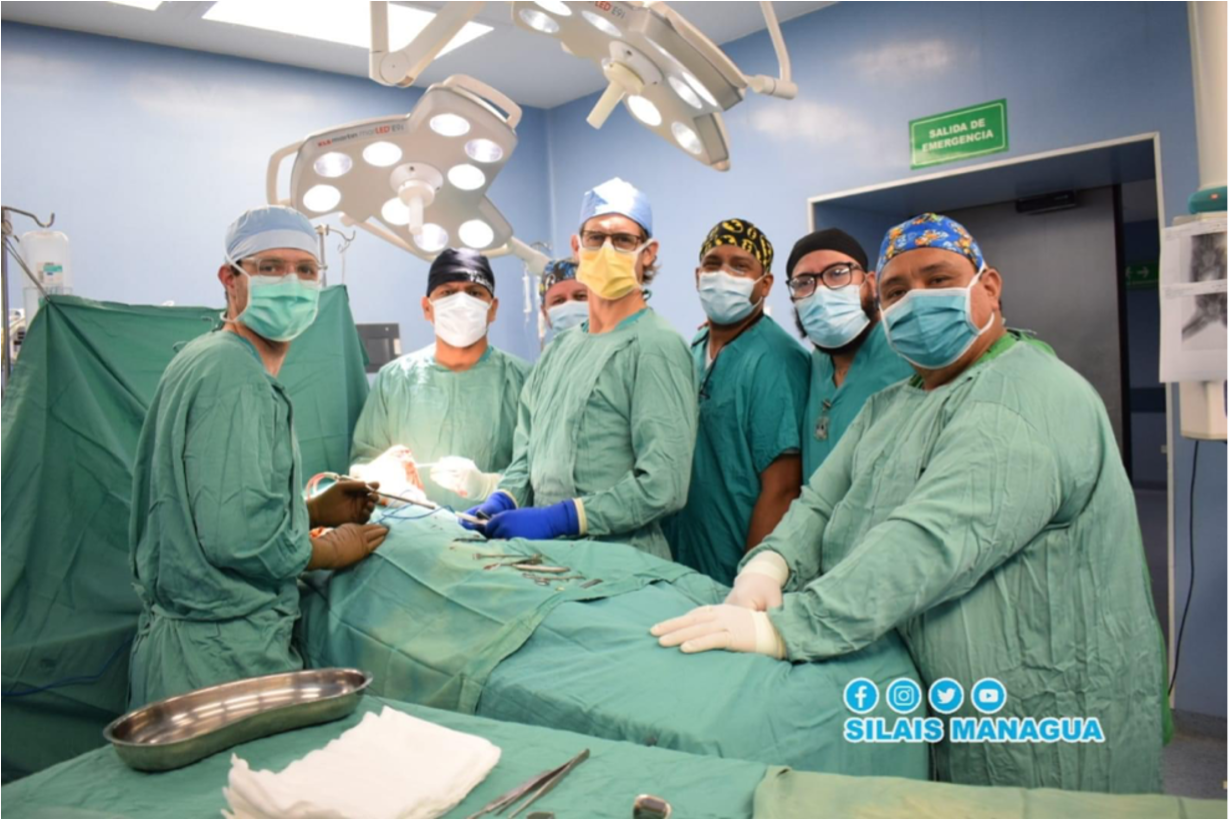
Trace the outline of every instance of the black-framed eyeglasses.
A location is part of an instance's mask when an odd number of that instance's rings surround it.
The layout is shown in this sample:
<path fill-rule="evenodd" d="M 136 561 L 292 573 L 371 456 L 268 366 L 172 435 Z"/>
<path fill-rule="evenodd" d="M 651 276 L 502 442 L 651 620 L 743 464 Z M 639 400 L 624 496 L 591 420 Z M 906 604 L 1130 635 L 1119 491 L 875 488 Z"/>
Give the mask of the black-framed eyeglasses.
<path fill-rule="evenodd" d="M 814 294 L 818 280 L 828 288 L 835 289 L 850 285 L 856 272 L 863 273 L 863 268 L 856 263 L 837 263 L 827 267 L 818 273 L 800 273 L 793 276 L 786 282 L 792 299 L 796 300 L 805 298 Z"/>
<path fill-rule="evenodd" d="M 609 238 L 614 248 L 621 251 L 629 252 L 636 251 L 643 243 L 642 235 L 626 233 L 608 233 L 596 231 L 583 231 L 580 236 L 581 244 L 585 248 L 593 250 L 600 249 Z"/>

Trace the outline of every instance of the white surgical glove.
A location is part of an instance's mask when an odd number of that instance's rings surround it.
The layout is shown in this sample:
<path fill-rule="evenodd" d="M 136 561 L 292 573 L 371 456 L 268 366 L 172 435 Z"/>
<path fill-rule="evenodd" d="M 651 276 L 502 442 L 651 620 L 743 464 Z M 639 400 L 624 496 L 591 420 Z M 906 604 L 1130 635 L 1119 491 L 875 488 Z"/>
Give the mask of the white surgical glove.
<path fill-rule="evenodd" d="M 773 551 L 766 550 L 756 555 L 736 577 L 732 590 L 725 600 L 726 604 L 733 605 L 758 611 L 764 611 L 782 606 L 783 600 L 782 589 L 789 576 L 789 568 L 781 555 Z"/>
<path fill-rule="evenodd" d="M 486 473 L 478 469 L 476 463 L 468 458 L 457 456 L 446 456 L 434 463 L 430 470 L 431 479 L 438 485 L 464 498 L 479 501 L 484 500 L 495 491 L 502 477 L 500 473 Z"/>
<path fill-rule="evenodd" d="M 651 630 L 651 634 L 659 638 L 659 645 L 666 647 L 680 646 L 681 652 L 692 653 L 721 649 L 736 652 L 756 652 L 778 659 L 784 658 L 785 649 L 780 636 L 766 613 L 726 604 L 699 607 L 680 617 L 656 624 Z"/>

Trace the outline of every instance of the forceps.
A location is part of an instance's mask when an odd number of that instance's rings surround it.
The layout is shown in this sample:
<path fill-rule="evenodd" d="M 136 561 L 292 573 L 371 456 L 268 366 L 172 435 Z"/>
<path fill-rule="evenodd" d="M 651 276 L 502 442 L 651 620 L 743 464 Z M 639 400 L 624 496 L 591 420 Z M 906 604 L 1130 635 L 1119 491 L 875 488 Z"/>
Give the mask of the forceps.
<path fill-rule="evenodd" d="M 500 813 L 524 796 L 530 795 L 510 813 L 506 818 L 514 818 L 535 801 L 552 790 L 570 772 L 589 757 L 590 750 L 586 749 L 561 766 L 542 772 L 523 784 L 500 796 L 477 812 L 467 817 L 469 819 L 476 819 L 489 814 Z"/>

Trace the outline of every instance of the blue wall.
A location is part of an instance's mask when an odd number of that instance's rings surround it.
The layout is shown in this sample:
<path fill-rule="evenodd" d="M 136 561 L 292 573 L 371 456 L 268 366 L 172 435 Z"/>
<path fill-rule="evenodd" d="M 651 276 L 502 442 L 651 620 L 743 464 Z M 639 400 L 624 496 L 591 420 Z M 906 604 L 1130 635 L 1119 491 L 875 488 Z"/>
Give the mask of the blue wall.
<path fill-rule="evenodd" d="M 265 170 L 271 153 L 313 132 L 359 119 L 409 112 L 422 93 L 417 89 L 390 89 L 367 80 L 235 58 L 7 22 L 3 24 L 2 84 L 3 202 L 43 215 L 55 210 L 57 224 L 71 239 L 76 293 L 87 297 L 137 303 L 222 304 L 222 290 L 216 279 L 226 227 L 242 210 L 265 201 Z M 347 255 L 347 282 L 357 322 L 400 322 L 404 351 L 430 343 L 433 336 L 418 304 L 425 291 L 427 264 L 369 235 L 361 234 Z M 525 109 L 516 152 L 489 192 L 526 241 L 548 237 L 546 118 L 541 110 Z M 521 321 L 521 264 L 508 257 L 494 262 L 503 312 L 492 334 L 495 344 L 531 358 L 538 349 L 534 327 Z M 335 237 L 329 239 L 330 282 L 337 283 L 341 273 Z M 10 286 L 11 305 L 21 306 L 19 271 Z M 35 227 L 21 219 L 14 224 L 18 232 Z M 340 228 L 337 217 L 324 220 Z"/>

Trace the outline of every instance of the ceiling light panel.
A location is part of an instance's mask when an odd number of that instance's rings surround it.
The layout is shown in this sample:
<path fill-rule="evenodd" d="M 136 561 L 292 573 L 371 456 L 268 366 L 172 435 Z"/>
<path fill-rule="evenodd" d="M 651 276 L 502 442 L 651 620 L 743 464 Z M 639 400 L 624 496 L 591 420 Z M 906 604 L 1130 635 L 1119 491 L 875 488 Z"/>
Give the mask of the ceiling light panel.
<path fill-rule="evenodd" d="M 218 0 L 201 19 L 239 25 L 368 49 L 371 42 L 369 4 L 361 2 L 325 2 L 321 0 L 263 0 L 257 3 L 250 0 Z M 389 37 L 391 50 L 403 49 L 437 16 L 429 11 L 397 5 L 389 5 Z M 445 54 L 491 31 L 492 27 L 469 21 L 439 54 Z"/>

